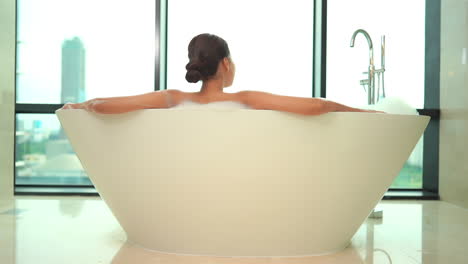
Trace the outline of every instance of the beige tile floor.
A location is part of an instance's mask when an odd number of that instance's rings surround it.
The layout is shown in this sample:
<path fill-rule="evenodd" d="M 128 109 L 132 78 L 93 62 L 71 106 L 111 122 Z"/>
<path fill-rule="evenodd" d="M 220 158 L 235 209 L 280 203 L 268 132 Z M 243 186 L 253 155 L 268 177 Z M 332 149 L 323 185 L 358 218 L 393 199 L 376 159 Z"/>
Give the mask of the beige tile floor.
<path fill-rule="evenodd" d="M 190 256 L 158 253 L 147 251 L 125 243 L 125 234 L 103 201 L 98 198 L 65 197 L 18 197 L 11 201 L 0 201 L 0 264 L 35 264 L 78 263 L 83 264 L 106 263 L 119 264 L 128 263 L 147 264 L 151 263 L 164 264 L 254 264 L 258 263 L 285 264 L 305 264 L 322 263 L 326 264 L 385 263 L 409 264 L 418 263 L 440 263 L 449 264 L 468 263 L 468 210 L 444 202 L 434 201 L 384 201 L 378 206 L 384 210 L 383 220 L 368 219 L 360 228 L 352 240 L 351 246 L 337 254 L 318 257 L 286 258 L 245 258 Z"/>

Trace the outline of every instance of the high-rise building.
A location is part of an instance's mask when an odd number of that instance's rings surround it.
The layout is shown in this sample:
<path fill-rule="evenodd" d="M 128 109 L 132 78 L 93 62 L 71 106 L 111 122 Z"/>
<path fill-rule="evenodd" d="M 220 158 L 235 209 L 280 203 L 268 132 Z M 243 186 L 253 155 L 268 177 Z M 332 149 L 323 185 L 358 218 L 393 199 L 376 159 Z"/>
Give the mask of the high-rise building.
<path fill-rule="evenodd" d="M 62 45 L 62 51 L 61 96 L 61 102 L 64 103 L 71 102 L 75 103 L 85 101 L 85 48 L 80 38 L 76 37 L 72 39 L 65 40 Z"/>

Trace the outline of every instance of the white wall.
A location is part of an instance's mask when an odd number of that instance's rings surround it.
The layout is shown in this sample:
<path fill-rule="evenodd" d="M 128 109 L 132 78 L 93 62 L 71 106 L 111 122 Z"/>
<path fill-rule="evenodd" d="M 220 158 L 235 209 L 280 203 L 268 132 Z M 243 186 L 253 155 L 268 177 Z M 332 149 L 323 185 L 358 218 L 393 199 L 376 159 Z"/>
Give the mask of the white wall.
<path fill-rule="evenodd" d="M 14 91 L 15 67 L 15 0 L 0 0 L 0 89 L 0 200 L 13 197 L 13 191 L 14 141 Z"/>
<path fill-rule="evenodd" d="M 441 58 L 440 103 L 441 110 L 440 133 L 440 168 L 439 172 L 440 178 L 440 195 L 442 200 L 450 202 L 463 207 L 468 208 L 468 89 L 467 85 L 468 73 L 468 0 L 442 0 L 441 13 Z"/>

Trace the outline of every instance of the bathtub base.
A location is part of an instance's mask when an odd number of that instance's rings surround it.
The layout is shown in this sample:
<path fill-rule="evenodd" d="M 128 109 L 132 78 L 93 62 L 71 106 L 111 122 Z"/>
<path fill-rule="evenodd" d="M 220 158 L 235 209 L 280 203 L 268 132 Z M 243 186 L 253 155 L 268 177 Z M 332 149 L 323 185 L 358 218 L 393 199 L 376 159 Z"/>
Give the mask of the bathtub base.
<path fill-rule="evenodd" d="M 296 258 L 315 257 L 335 254 L 344 250 L 351 245 L 351 241 L 349 241 L 342 246 L 332 250 L 324 252 L 316 253 L 312 253 L 293 255 L 286 254 L 280 255 L 282 254 L 274 255 L 276 254 L 270 255 L 222 255 L 215 253 L 211 254 L 207 253 L 203 254 L 198 253 L 176 252 L 170 252 L 162 251 L 155 249 L 149 248 L 139 244 L 136 242 L 127 239 L 126 243 L 132 246 L 151 253 L 163 254 L 183 256 L 204 257 L 224 257 L 247 258 Z"/>

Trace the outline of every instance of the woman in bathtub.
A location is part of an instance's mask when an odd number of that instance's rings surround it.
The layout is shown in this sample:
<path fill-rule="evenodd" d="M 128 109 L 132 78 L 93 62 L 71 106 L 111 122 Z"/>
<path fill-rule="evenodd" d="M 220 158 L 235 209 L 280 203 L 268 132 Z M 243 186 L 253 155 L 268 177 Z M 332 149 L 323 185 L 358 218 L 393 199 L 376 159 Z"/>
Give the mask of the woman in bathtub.
<path fill-rule="evenodd" d="M 330 112 L 379 112 L 349 107 L 335 102 L 317 98 L 308 98 L 284 96 L 258 91 L 244 91 L 236 93 L 225 93 L 223 89 L 232 85 L 235 74 L 235 65 L 230 56 L 230 52 L 226 41 L 219 37 L 211 34 L 202 34 L 193 38 L 189 44 L 188 49 L 189 62 L 186 66 L 187 72 L 185 77 L 188 82 L 195 83 L 201 80 L 202 86 L 199 92 L 188 93 L 176 90 L 168 90 L 158 91 L 132 96 L 101 98 L 92 99 L 82 103 L 67 103 L 61 109 L 85 109 L 92 112 L 107 114 L 117 114 L 136 110 L 152 108 L 170 108 L 176 106 L 185 101 L 189 101 L 202 104 L 214 102 L 230 101 L 237 102 L 253 109 L 276 110 L 305 115 L 318 115 Z"/>

